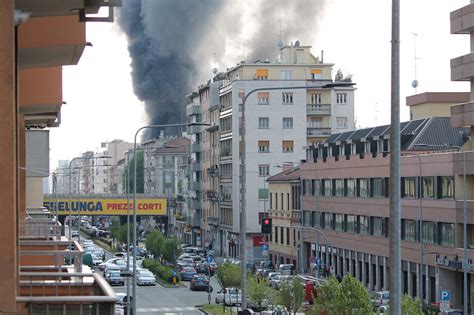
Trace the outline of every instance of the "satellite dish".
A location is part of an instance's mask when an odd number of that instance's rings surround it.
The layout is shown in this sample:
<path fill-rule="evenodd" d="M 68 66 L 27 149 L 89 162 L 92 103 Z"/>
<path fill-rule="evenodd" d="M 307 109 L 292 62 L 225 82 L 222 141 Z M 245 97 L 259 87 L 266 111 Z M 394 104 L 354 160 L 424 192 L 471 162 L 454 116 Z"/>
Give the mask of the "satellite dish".
<path fill-rule="evenodd" d="M 218 68 L 216 67 L 215 66 L 212 70 L 213 73 L 216 74 L 218 73 Z"/>
<path fill-rule="evenodd" d="M 412 82 L 412 86 L 413 88 L 417 88 L 418 84 L 419 84 L 418 80 L 413 80 Z"/>
<path fill-rule="evenodd" d="M 296 42 L 295 40 L 294 47 L 300 47 L 300 42 L 298 39 Z"/>
<path fill-rule="evenodd" d="M 278 41 L 277 46 L 280 48 L 282 48 L 284 45 L 282 41 L 280 41 L 282 40 Z"/>

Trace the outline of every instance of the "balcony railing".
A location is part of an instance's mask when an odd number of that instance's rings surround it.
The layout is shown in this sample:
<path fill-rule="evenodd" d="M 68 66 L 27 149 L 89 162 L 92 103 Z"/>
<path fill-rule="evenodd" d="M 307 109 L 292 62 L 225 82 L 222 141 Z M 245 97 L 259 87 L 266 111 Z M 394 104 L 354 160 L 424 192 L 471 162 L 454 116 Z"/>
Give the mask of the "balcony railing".
<path fill-rule="evenodd" d="M 113 315 L 115 312 L 115 305 L 117 298 L 113 290 L 110 286 L 99 274 L 90 272 L 85 273 L 51 272 L 45 271 L 40 272 L 20 272 L 20 296 L 17 296 L 17 302 L 24 304 L 24 313 L 33 314 L 100 314 Z"/>
<path fill-rule="evenodd" d="M 331 113 L 331 105 L 329 104 L 307 104 L 307 114 L 326 115 L 330 115 Z"/>
<path fill-rule="evenodd" d="M 310 136 L 329 136 L 331 133 L 331 129 L 327 127 L 313 127 L 308 125 L 307 128 L 307 135 Z"/>
<path fill-rule="evenodd" d="M 47 239 L 60 240 L 61 238 L 61 232 L 62 226 L 60 222 L 57 222 L 53 219 L 38 219 L 26 218 L 24 222 L 19 225 L 19 231 L 20 239 L 40 239 L 49 240 Z"/>

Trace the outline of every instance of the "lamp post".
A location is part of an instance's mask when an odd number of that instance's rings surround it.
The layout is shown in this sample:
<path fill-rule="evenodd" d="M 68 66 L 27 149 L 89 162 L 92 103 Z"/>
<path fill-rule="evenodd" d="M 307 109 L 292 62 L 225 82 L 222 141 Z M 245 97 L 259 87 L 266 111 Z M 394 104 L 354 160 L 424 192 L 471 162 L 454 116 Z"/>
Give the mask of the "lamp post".
<path fill-rule="evenodd" d="M 140 127 L 136 132 L 134 136 L 134 144 L 133 153 L 134 161 L 133 165 L 134 169 L 134 181 L 133 190 L 134 188 L 133 197 L 133 230 L 133 277 L 132 298 L 133 296 L 132 304 L 133 314 L 136 314 L 136 253 L 136 249 L 137 231 L 136 233 L 137 215 L 136 207 L 137 199 L 137 162 L 136 158 L 137 142 L 137 137 L 140 132 L 145 129 L 163 128 L 172 127 L 181 127 L 199 125 L 203 126 L 206 125 L 210 125 L 205 123 L 196 122 L 194 123 L 186 123 L 168 124 L 148 125 Z"/>
<path fill-rule="evenodd" d="M 467 201 L 467 191 L 466 168 L 466 162 L 465 151 L 462 146 L 447 144 L 442 145 L 422 144 L 417 144 L 417 146 L 428 147 L 434 147 L 453 148 L 458 150 L 462 152 L 463 164 L 463 211 L 463 260 L 462 264 L 463 268 L 463 304 L 464 314 L 468 314 L 468 300 L 467 271 L 466 267 L 467 259 Z"/>

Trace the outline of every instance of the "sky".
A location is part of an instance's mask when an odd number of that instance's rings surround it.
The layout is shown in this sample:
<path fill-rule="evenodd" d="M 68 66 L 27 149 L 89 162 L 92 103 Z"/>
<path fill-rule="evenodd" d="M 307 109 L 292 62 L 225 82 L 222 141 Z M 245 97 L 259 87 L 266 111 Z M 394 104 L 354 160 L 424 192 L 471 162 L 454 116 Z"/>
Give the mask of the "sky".
<path fill-rule="evenodd" d="M 127 48 L 127 39 L 116 23 L 87 23 L 87 40 L 92 43 L 92 47 L 86 47 L 78 65 L 63 67 L 63 98 L 66 103 L 61 109 L 61 126 L 50 130 L 50 167 L 55 168 L 60 159 L 68 160 L 88 150 L 97 151 L 101 143 L 118 139 L 133 143 L 135 132 L 147 122 L 142 104 L 133 93 L 130 60 Z M 324 62 L 335 64 L 333 74 L 340 68 L 346 74 L 351 73 L 356 84 L 355 105 L 356 127 L 367 127 L 390 123 L 391 0 L 327 0 L 323 10 L 316 18 L 319 22 L 310 43 L 302 42 L 302 45 L 312 45 L 312 53 L 318 57 L 324 49 Z M 415 79 L 415 37 L 416 41 L 418 93 L 449 91 L 469 91 L 469 82 L 450 82 L 450 59 L 469 53 L 469 35 L 450 35 L 450 12 L 468 4 L 470 0 L 412 0 L 401 2 L 401 20 L 400 39 L 401 68 L 400 95 L 401 121 L 409 120 L 409 112 L 405 102 L 406 96 L 416 94 L 410 83 Z M 228 64 L 217 65 L 220 70 L 234 66 L 250 48 L 243 43 L 240 47 L 233 47 L 228 58 L 224 58 Z M 267 57 L 273 61 L 277 55 L 276 46 L 280 29 L 279 21 L 275 21 L 275 34 L 268 34 L 275 37 L 275 55 Z M 288 42 L 298 40 L 298 34 L 285 34 Z M 209 64 L 209 79 L 212 74 L 212 56 L 202 62 Z M 282 25 L 299 22 L 286 20 L 282 15 Z M 196 87 L 205 82 L 195 82 Z"/>

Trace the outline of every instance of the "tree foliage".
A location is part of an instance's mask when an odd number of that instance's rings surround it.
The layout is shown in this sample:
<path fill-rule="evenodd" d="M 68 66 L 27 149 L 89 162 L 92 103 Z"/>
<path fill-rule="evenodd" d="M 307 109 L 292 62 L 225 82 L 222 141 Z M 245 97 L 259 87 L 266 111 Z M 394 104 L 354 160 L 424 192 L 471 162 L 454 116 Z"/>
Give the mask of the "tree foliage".
<path fill-rule="evenodd" d="M 220 283 L 223 288 L 234 287 L 240 288 L 241 286 L 241 277 L 240 270 L 241 272 L 240 266 L 228 263 L 225 263 L 220 266 L 219 267 L 217 273 L 217 277 Z"/>
<path fill-rule="evenodd" d="M 150 233 L 149 233 L 145 241 L 145 244 L 147 249 L 155 258 L 160 257 L 161 253 L 162 246 L 166 239 L 165 238 L 160 231 L 156 230 Z"/>
<path fill-rule="evenodd" d="M 322 283 L 318 290 L 313 310 L 318 314 L 329 312 L 329 314 L 356 314 L 360 315 L 371 314 L 373 313 L 373 308 L 368 290 L 356 279 L 350 275 L 346 275 L 341 283 L 334 277 L 331 277 Z"/>
<path fill-rule="evenodd" d="M 336 74 L 335 77 L 335 82 L 352 82 L 352 75 L 350 74 L 344 75 L 341 69 L 338 69 Z"/>
<path fill-rule="evenodd" d="M 303 303 L 304 299 L 304 290 L 303 286 L 297 277 L 293 281 L 293 290 L 292 309 L 295 313 L 296 312 L 298 311 Z"/>
<path fill-rule="evenodd" d="M 122 176 L 123 188 L 124 189 L 123 193 L 126 193 L 126 188 L 128 183 L 129 194 L 134 191 L 133 186 L 134 188 L 134 165 L 135 159 L 132 153 L 130 156 L 128 166 L 127 164 L 125 168 Z M 137 150 L 136 154 L 137 164 L 137 193 L 144 193 L 144 155 L 143 150 Z M 129 174 L 129 178 L 127 178 L 127 174 Z"/>
<path fill-rule="evenodd" d="M 260 280 L 254 276 L 250 276 L 247 280 L 248 291 L 247 291 L 250 303 L 257 306 L 261 309 L 263 303 L 265 299 L 268 304 L 272 304 L 271 302 L 273 295 L 272 288 L 268 284 L 265 278 Z"/>
<path fill-rule="evenodd" d="M 423 315 L 422 308 L 422 304 L 420 299 L 416 297 L 417 298 L 412 298 L 412 297 L 406 294 L 405 293 L 402 297 L 401 302 L 401 306 L 402 314 L 419 315 Z"/>
<path fill-rule="evenodd" d="M 179 241 L 175 238 L 171 238 L 173 239 L 165 239 L 162 243 L 160 251 L 161 255 L 166 261 L 170 262 L 174 262 L 176 259 L 180 254 L 181 250 Z"/>

